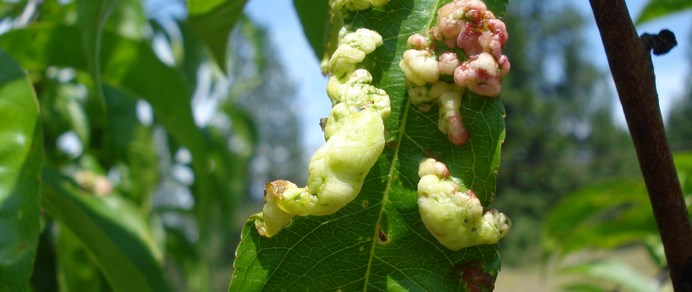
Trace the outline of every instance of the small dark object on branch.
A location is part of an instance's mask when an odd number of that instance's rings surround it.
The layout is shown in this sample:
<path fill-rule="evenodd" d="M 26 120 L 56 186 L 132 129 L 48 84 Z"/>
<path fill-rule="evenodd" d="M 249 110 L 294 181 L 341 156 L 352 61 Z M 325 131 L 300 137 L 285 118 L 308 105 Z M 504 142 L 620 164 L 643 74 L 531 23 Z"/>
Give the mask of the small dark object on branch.
<path fill-rule="evenodd" d="M 653 50 L 653 54 L 658 56 L 664 54 L 668 53 L 671 49 L 677 45 L 676 37 L 673 32 L 667 29 L 663 29 L 656 35 L 645 33 L 640 36 L 640 38 L 649 49 Z"/>

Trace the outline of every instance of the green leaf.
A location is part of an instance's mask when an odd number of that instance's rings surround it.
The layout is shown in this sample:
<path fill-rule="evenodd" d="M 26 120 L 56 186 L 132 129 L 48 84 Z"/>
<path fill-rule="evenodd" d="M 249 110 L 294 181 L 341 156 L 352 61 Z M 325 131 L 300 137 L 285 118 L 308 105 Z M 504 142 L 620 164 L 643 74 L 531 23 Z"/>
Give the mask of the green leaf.
<path fill-rule="evenodd" d="M 197 188 L 195 206 L 202 234 L 205 234 L 205 222 L 207 214 L 203 212 L 209 205 L 207 151 L 203 136 L 194 121 L 190 103 L 191 94 L 187 89 L 182 78 L 175 69 L 167 66 L 158 59 L 147 43 L 123 38 L 105 31 L 102 37 L 103 42 L 101 54 L 102 76 L 104 81 L 138 98 L 143 98 L 151 104 L 156 115 L 179 144 L 187 148 L 193 155 L 193 167 L 196 173 L 195 184 Z M 0 35 L 0 45 L 15 56 L 26 69 L 39 70 L 49 66 L 70 67 L 87 72 L 88 68 L 84 59 L 84 52 L 81 47 L 74 45 L 82 42 L 80 31 L 76 27 L 68 26 L 39 25 L 13 31 Z"/>
<path fill-rule="evenodd" d="M 660 242 L 658 231 L 650 204 L 645 185 L 641 179 L 620 179 L 601 182 L 584 188 L 566 196 L 547 214 L 543 230 L 543 244 L 546 252 L 556 252 L 561 255 L 565 255 L 571 252 L 591 248 L 609 249 L 635 242 L 646 244 L 648 248 L 655 248 Z M 692 172 L 692 153 L 681 153 L 673 155 L 683 187 L 685 180 Z"/>
<path fill-rule="evenodd" d="M 674 153 L 673 157 L 678 175 L 679 180 L 681 184 L 684 194 L 688 195 L 692 195 L 692 152 L 683 152 L 679 153 Z"/>
<path fill-rule="evenodd" d="M 0 124 L 0 199 L 0 231 L 0 291 L 23 291 L 28 290 L 29 279 L 32 273 L 40 229 L 39 210 L 42 158 L 42 138 L 37 100 L 31 84 L 25 73 L 15 61 L 0 49 L 0 116 L 3 120 Z"/>
<path fill-rule="evenodd" d="M 202 0 L 188 0 L 189 20 L 190 26 L 211 51 L 219 67 L 225 72 L 226 70 L 226 55 L 230 33 L 233 27 L 242 13 L 243 8 L 247 0 L 216 0 L 212 1 Z"/>
<path fill-rule="evenodd" d="M 675 13 L 680 12 L 692 8 L 692 1 L 686 0 L 650 0 L 638 17 L 635 24 L 639 24 L 662 17 Z"/>
<path fill-rule="evenodd" d="M 299 0 L 294 0 L 293 3 L 302 25 L 304 33 L 318 60 L 321 60 L 324 56 L 324 44 L 328 31 L 329 13 L 329 1 Z"/>
<path fill-rule="evenodd" d="M 101 38 L 104 25 L 107 19 L 117 2 L 112 0 L 101 0 L 97 1 L 89 0 L 80 0 L 78 3 L 78 18 L 81 31 L 84 50 L 89 72 L 93 82 L 93 90 L 95 94 L 96 104 L 98 108 L 97 112 L 102 113 L 106 110 L 101 87 L 102 80 L 101 79 L 99 58 L 101 47 Z"/>
<path fill-rule="evenodd" d="M 646 238 L 652 232 L 656 232 L 655 223 L 644 185 L 639 180 L 619 180 L 600 183 L 581 190 L 567 196 L 555 207 L 547 215 L 544 227 L 544 245 L 547 250 L 554 250 L 561 254 L 566 254 L 572 251 L 592 247 L 610 248 L 624 243 Z"/>
<path fill-rule="evenodd" d="M 116 193 L 103 197 L 98 197 L 84 192 L 69 179 L 52 170 L 48 170 L 43 173 L 43 178 L 46 183 L 44 190 L 43 205 L 47 213 L 52 217 L 61 222 L 63 227 L 67 228 L 81 241 L 91 254 L 115 291 L 170 291 L 162 265 L 162 254 L 156 247 L 149 226 L 133 204 L 120 198 Z"/>
<path fill-rule="evenodd" d="M 61 224 L 56 224 L 57 230 L 55 237 L 55 250 L 57 261 L 57 275 L 60 291 L 104 291 L 109 288 L 108 284 L 106 280 L 90 255 L 88 250 L 75 234 Z"/>
<path fill-rule="evenodd" d="M 150 196 L 152 196 L 159 180 L 158 165 L 158 160 L 151 129 L 142 125 L 137 116 L 137 100 L 123 92 L 111 86 L 105 85 L 103 90 L 108 109 L 106 133 L 108 143 L 104 146 L 106 155 L 102 155 L 107 165 L 114 163 L 113 159 L 120 159 L 121 181 L 119 188 L 127 197 L 140 206 L 144 210 L 148 210 L 151 204 Z"/>
<path fill-rule="evenodd" d="M 399 66 L 409 35 L 427 30 L 435 17 L 435 11 L 447 1 L 392 1 L 382 8 L 360 11 L 345 22 L 352 24 L 351 28 L 368 27 L 383 35 L 384 44 L 367 57 L 360 66 L 367 68 L 373 75 L 373 84 L 387 91 L 391 101 L 392 113 L 385 123 L 388 144 L 377 163 L 370 171 L 361 192 L 356 199 L 335 214 L 321 217 L 296 217 L 291 224 L 272 238 L 261 237 L 254 228 L 254 216 L 244 226 L 229 291 L 283 290 L 341 290 L 345 291 L 397 289 L 401 290 L 460 291 L 466 290 L 460 278 L 460 272 L 477 267 L 493 281 L 500 267 L 499 251 L 496 245 L 481 245 L 454 252 L 439 244 L 422 223 L 417 204 L 418 165 L 425 157 L 434 157 L 446 163 L 454 177 L 458 177 L 477 194 L 483 204 L 487 207 L 495 195 L 495 181 L 499 163 L 500 146 L 504 138 L 504 109 L 499 98 L 489 98 L 466 93 L 461 110 L 470 140 L 462 146 L 453 146 L 437 128 L 437 110 L 423 113 L 411 106 L 406 93 L 405 77 Z"/>
<path fill-rule="evenodd" d="M 647 281 L 648 277 L 635 270 L 630 266 L 621 262 L 613 260 L 597 260 L 577 264 L 561 269 L 559 273 L 566 276 L 576 276 L 584 282 L 592 285 L 596 283 L 602 282 L 600 291 L 622 290 L 627 291 L 640 292 L 650 291 L 654 290 L 654 283 Z"/>

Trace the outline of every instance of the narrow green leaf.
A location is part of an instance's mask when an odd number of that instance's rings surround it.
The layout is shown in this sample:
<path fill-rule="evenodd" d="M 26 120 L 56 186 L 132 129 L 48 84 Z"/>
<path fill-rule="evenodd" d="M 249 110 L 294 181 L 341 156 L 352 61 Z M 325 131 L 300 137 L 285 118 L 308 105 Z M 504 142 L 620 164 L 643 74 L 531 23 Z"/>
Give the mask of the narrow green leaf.
<path fill-rule="evenodd" d="M 158 160 L 151 129 L 143 125 L 139 120 L 137 114 L 137 100 L 124 92 L 106 84 L 103 89 L 105 101 L 108 107 L 107 123 L 105 136 L 108 142 L 104 150 L 108 155 L 103 155 L 106 166 L 117 162 L 113 159 L 119 160 L 121 173 L 120 191 L 144 210 L 149 210 L 151 199 L 159 179 Z"/>
<path fill-rule="evenodd" d="M 226 53 L 231 30 L 242 13 L 245 4 L 248 0 L 216 0 L 212 1 L 200 0 L 188 0 L 189 22 L 191 27 L 211 51 L 219 67 L 225 72 L 226 70 Z"/>
<path fill-rule="evenodd" d="M 182 42 L 182 49 L 184 53 L 181 61 L 178 65 L 179 70 L 183 75 L 188 87 L 192 91 L 197 85 L 197 74 L 200 66 L 204 60 L 205 52 L 205 46 L 199 38 L 195 34 L 188 22 L 181 22 L 179 25 Z M 166 34 L 165 30 L 159 29 L 162 33 Z M 172 37 L 168 36 L 169 40 Z"/>
<path fill-rule="evenodd" d="M 683 193 L 687 195 L 692 195 L 692 152 L 682 152 L 680 153 L 674 153 L 674 160 L 679 179 L 683 190 Z"/>
<path fill-rule="evenodd" d="M 203 14 L 209 12 L 218 7 L 222 5 L 227 0 L 189 0 L 188 3 L 188 13 L 191 15 L 198 15 Z"/>
<path fill-rule="evenodd" d="M 0 49 L 0 116 L 3 120 L 0 124 L 0 199 L 0 231 L 0 291 L 23 291 L 28 290 L 29 279 L 32 273 L 40 229 L 39 213 L 40 175 L 42 163 L 42 138 L 37 100 L 30 81 L 19 65 Z"/>
<path fill-rule="evenodd" d="M 650 0 L 638 17 L 635 24 L 639 24 L 662 17 L 675 13 L 684 11 L 692 8 L 692 1 L 686 0 Z"/>
<path fill-rule="evenodd" d="M 466 92 L 462 105 L 461 112 L 469 134 L 469 141 L 461 146 L 453 146 L 437 128 L 438 113 L 434 110 L 424 114 L 411 105 L 406 92 L 405 77 L 399 66 L 409 35 L 427 30 L 434 19 L 436 10 L 448 1 L 423 0 L 419 1 L 392 1 L 382 8 L 360 11 L 345 21 L 354 29 L 367 27 L 381 34 L 385 43 L 366 58 L 359 66 L 366 68 L 373 74 L 373 85 L 385 89 L 390 98 L 392 111 L 385 123 L 388 144 L 376 165 L 370 171 L 361 192 L 355 200 L 335 214 L 321 217 L 296 217 L 291 224 L 273 238 L 259 236 L 254 226 L 254 217 L 250 218 L 243 230 L 229 291 L 282 290 L 354 291 L 369 290 L 464 291 L 464 284 L 460 277 L 460 272 L 471 269 L 487 275 L 490 281 L 494 280 L 500 268 L 499 252 L 496 245 L 481 245 L 454 252 L 439 244 L 422 223 L 417 203 L 418 165 L 425 157 L 434 157 L 446 163 L 452 175 L 460 178 L 466 186 L 474 191 L 486 207 L 495 195 L 495 181 L 499 163 L 500 146 L 504 138 L 504 109 L 499 98 L 487 98 Z M 487 1 L 491 7 L 497 6 L 497 1 Z"/>
<path fill-rule="evenodd" d="M 601 291 L 606 291 L 615 289 L 620 290 L 638 292 L 652 291 L 655 290 L 652 282 L 646 280 L 650 278 L 635 270 L 631 266 L 615 260 L 600 260 L 581 263 L 564 268 L 559 271 L 560 274 L 565 275 L 576 276 L 586 283 L 592 284 L 602 282 Z"/>
<path fill-rule="evenodd" d="M 605 181 L 584 188 L 566 196 L 548 213 L 543 228 L 543 245 L 547 252 L 556 252 L 561 255 L 565 255 L 571 252 L 591 248 L 609 249 L 635 242 L 650 244 L 660 241 L 655 221 L 645 186 L 641 179 L 621 179 L 610 181 Z M 675 154 L 674 158 L 679 176 L 683 182 L 692 172 L 692 155 L 688 153 Z"/>
<path fill-rule="evenodd" d="M 72 181 L 52 170 L 48 170 L 43 173 L 43 178 L 46 183 L 44 190 L 43 205 L 47 213 L 76 235 L 93 256 L 102 271 L 115 291 L 170 291 L 162 265 L 162 253 L 157 249 L 148 225 L 135 206 L 114 194 L 103 197 L 98 197 L 83 192 Z"/>
<path fill-rule="evenodd" d="M 630 241 L 645 236 L 652 227 L 655 232 L 655 226 L 653 221 L 647 223 L 647 219 L 653 220 L 653 215 L 646 196 L 646 189 L 640 181 L 634 180 L 619 180 L 601 183 L 581 190 L 567 196 L 555 207 L 548 213 L 544 227 L 544 245 L 547 250 L 554 250 L 561 254 L 565 254 L 578 249 L 598 246 L 605 247 L 606 239 L 613 241 L 617 238 L 616 234 L 622 235 L 621 240 L 629 237 Z M 633 210 L 637 213 L 644 213 L 641 218 L 626 215 Z M 626 222 L 626 218 L 635 219 L 635 222 Z M 603 237 L 606 233 L 609 237 Z"/>
<path fill-rule="evenodd" d="M 109 287 L 108 283 L 95 263 L 88 250 L 75 234 L 71 232 L 68 228 L 58 223 L 56 224 L 57 230 L 55 233 L 55 253 L 57 260 L 57 275 L 60 291 L 106 291 Z"/>
<path fill-rule="evenodd" d="M 93 82 L 94 97 L 98 108 L 98 112 L 102 113 L 105 112 L 105 103 L 103 99 L 103 93 L 101 89 L 100 59 L 99 58 L 101 47 L 101 36 L 105 22 L 112 11 L 117 2 L 113 0 L 100 0 L 96 1 L 90 0 L 78 0 L 78 20 L 82 36 L 82 42 L 89 72 Z"/>
<path fill-rule="evenodd" d="M 302 25 L 304 33 L 318 60 L 321 60 L 324 56 L 324 49 L 325 39 L 328 33 L 329 15 L 328 13 L 329 9 L 328 1 L 300 0 L 294 0 L 293 3 Z"/>

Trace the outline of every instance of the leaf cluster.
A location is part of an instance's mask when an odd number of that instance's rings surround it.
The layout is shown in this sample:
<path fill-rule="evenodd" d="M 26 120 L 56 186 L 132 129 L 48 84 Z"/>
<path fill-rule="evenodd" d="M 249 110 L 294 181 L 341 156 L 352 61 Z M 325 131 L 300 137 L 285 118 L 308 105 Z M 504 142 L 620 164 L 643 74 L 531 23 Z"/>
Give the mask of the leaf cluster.
<path fill-rule="evenodd" d="M 248 60 L 237 50 L 229 49 L 228 40 L 233 34 L 249 38 L 248 32 L 261 30 L 240 17 L 245 1 L 201 1 L 158 3 L 188 12 L 185 18 L 151 18 L 140 0 L 104 1 L 14 1 L 0 5 L 1 22 L 10 26 L 0 34 L 0 111 L 4 121 L 0 127 L 1 152 L 0 167 L 0 228 L 3 234 L 0 238 L 0 291 L 44 290 L 189 291 L 208 291 L 226 287 L 233 257 L 230 245 L 238 239 L 234 216 L 245 201 L 251 159 L 265 142 L 254 117 L 256 105 L 240 106 L 244 97 L 227 86 L 238 83 L 264 100 L 291 94 L 289 81 L 279 85 L 283 88 L 262 88 L 269 76 L 282 74 L 281 68 L 270 61 Z M 230 78 L 228 72 L 239 62 L 247 62 L 246 66 L 262 66 L 253 74 L 241 74 L 244 78 L 256 80 L 250 83 Z M 255 38 L 243 52 L 266 48 L 267 37 Z M 200 100 L 220 104 L 210 113 L 199 114 Z M 289 136 L 283 141 L 297 157 L 297 135 Z M 295 115 L 289 114 L 281 121 L 295 124 Z M 241 20 L 243 30 L 231 31 Z M 271 110 L 284 106 L 286 102 L 267 107 Z M 274 52 L 263 50 L 261 56 L 271 56 Z"/>

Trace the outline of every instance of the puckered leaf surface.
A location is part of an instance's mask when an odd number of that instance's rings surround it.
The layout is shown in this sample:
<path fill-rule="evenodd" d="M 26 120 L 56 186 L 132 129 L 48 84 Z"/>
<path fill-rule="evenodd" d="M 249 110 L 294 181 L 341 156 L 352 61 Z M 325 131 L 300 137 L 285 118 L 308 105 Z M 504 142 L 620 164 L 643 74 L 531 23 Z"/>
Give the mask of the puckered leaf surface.
<path fill-rule="evenodd" d="M 243 230 L 229 291 L 283 290 L 340 291 L 368 290 L 447 291 L 461 291 L 465 289 L 459 274 L 473 267 L 479 267 L 493 279 L 500 267 L 499 252 L 496 245 L 475 246 L 454 252 L 439 244 L 422 223 L 417 204 L 418 165 L 425 157 L 433 157 L 446 163 L 453 175 L 474 191 L 486 208 L 495 195 L 496 176 L 500 159 L 500 146 L 504 138 L 504 109 L 499 98 L 488 98 L 465 92 L 461 112 L 469 134 L 469 141 L 463 146 L 453 146 L 437 128 L 437 108 L 425 114 L 412 106 L 406 93 L 405 77 L 398 64 L 405 50 L 408 35 L 427 31 L 434 22 L 436 10 L 449 1 L 401 1 L 393 0 L 382 8 L 365 10 L 353 14 L 344 21 L 351 24 L 351 29 L 366 27 L 382 34 L 384 44 L 366 57 L 360 66 L 369 70 L 373 76 L 373 84 L 387 92 L 391 101 L 392 113 L 385 122 L 387 143 L 384 152 L 368 175 L 362 190 L 355 200 L 335 214 L 322 217 L 296 217 L 290 225 L 272 238 L 261 237 L 254 228 L 254 216 L 249 219 Z M 498 16 L 502 14 L 507 1 L 487 1 L 488 5 Z"/>

